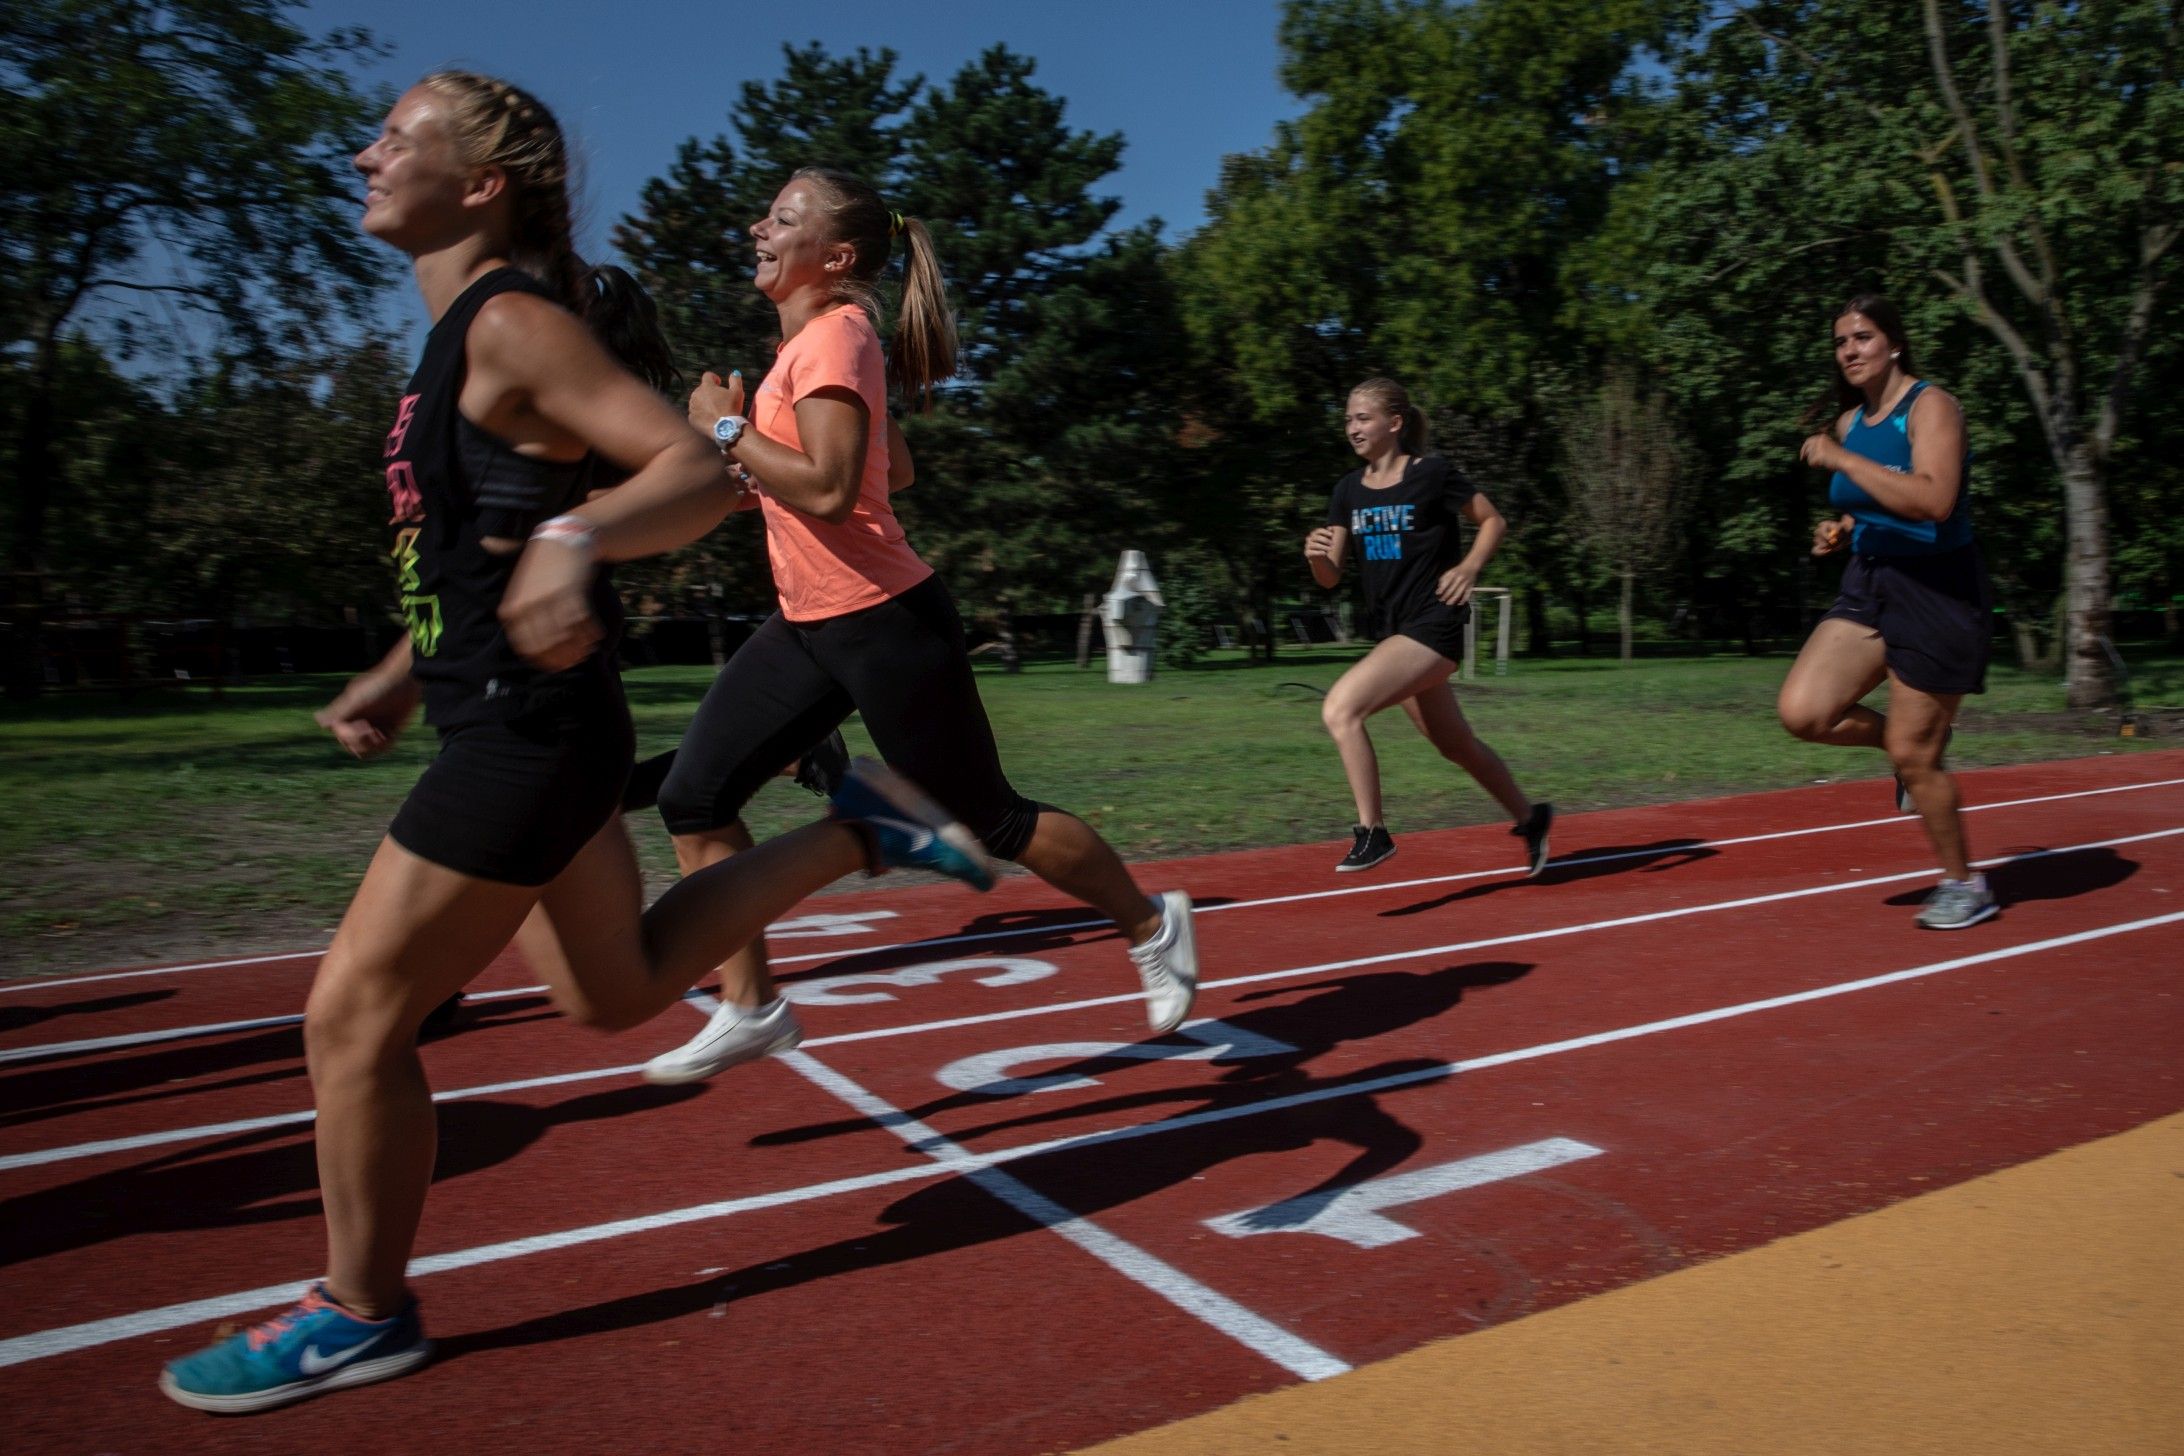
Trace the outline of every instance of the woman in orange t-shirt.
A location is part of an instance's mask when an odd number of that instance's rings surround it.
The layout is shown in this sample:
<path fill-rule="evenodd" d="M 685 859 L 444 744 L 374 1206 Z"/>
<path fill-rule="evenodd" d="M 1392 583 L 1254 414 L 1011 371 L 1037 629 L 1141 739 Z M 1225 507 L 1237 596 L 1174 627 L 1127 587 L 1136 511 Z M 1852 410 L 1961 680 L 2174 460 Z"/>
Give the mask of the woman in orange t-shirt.
<path fill-rule="evenodd" d="M 730 659 L 698 709 L 657 797 L 685 874 L 730 856 L 752 844 L 738 816 L 755 789 L 856 711 L 882 757 L 918 782 L 976 834 L 995 857 L 1017 861 L 1057 888 L 1109 915 L 1128 937 L 1156 1033 L 1171 1031 L 1189 1011 L 1198 978 L 1189 898 L 1178 890 L 1148 899 L 1108 844 L 1079 818 L 1019 795 L 1005 776 L 972 673 L 962 624 L 945 586 L 908 544 L 888 498 L 909 481 L 908 458 L 885 410 L 889 383 L 929 407 L 934 384 L 954 374 L 957 339 L 935 250 L 923 224 L 890 211 L 869 183 L 829 168 L 795 172 L 750 232 L 756 246 L 755 284 L 778 308 L 782 343 L 745 420 L 742 378 L 707 375 L 690 397 L 690 420 L 717 441 L 763 516 L 780 607 Z M 802 1030 L 769 979 L 762 940 L 722 966 L 722 1009 L 695 1039 L 646 1066 L 651 1081 L 685 1082 L 797 1044 Z M 890 363 L 877 334 L 878 282 L 898 236 L 904 241 L 904 280 Z"/>

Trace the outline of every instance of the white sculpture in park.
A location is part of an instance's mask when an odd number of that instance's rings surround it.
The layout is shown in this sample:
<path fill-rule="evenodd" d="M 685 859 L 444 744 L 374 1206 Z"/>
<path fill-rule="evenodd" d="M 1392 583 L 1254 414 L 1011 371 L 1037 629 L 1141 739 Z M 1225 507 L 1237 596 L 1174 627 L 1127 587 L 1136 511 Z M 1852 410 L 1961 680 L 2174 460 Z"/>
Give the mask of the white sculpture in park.
<path fill-rule="evenodd" d="M 1108 678 L 1111 683 L 1142 683 L 1150 680 L 1153 672 L 1156 630 L 1164 605 L 1159 588 L 1144 552 L 1127 549 L 1121 556 L 1111 589 L 1103 600 L 1101 616 L 1108 647 Z"/>

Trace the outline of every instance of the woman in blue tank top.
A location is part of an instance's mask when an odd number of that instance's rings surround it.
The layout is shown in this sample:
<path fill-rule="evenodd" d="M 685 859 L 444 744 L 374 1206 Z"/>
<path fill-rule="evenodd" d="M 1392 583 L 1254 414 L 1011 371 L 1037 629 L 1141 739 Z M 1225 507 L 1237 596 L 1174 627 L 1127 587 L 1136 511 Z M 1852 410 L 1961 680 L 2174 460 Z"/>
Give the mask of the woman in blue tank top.
<path fill-rule="evenodd" d="M 1897 809 L 1920 815 L 1946 876 L 1917 916 L 1922 928 L 1961 929 L 1992 917 L 1999 908 L 1985 881 L 1969 864 L 1956 785 L 1940 762 L 1963 694 L 1983 692 L 1991 635 L 1991 596 L 1970 520 L 1966 477 L 1969 454 L 1960 405 L 1946 392 L 1917 377 L 1899 313 L 1886 298 L 1864 293 L 1846 302 L 1834 323 L 1835 384 L 1810 419 L 1831 405 L 1841 411 L 1833 428 L 1804 441 L 1803 462 L 1831 472 L 1829 503 L 1836 513 L 1815 527 L 1813 555 L 1850 551 L 1839 598 L 1810 636 L 1778 695 L 1778 713 L 1787 729 L 1805 741 L 1884 749 L 1895 767 Z M 1890 690 L 1886 715 L 1861 701 L 1885 680 Z"/>

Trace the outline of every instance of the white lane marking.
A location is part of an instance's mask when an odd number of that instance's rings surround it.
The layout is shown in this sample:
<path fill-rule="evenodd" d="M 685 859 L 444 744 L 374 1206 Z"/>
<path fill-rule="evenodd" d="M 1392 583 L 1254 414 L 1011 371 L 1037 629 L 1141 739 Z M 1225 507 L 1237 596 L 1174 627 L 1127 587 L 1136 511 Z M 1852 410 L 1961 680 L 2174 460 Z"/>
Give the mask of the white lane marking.
<path fill-rule="evenodd" d="M 950 1171 L 935 1164 L 915 1164 L 803 1187 L 718 1201 L 692 1207 L 494 1243 L 412 1260 L 408 1273 L 415 1278 L 755 1211 L 933 1177 Z M 300 1276 L 293 1281 L 0 1340 L 0 1368 L 122 1340 L 293 1303 L 314 1276 Z"/>
<path fill-rule="evenodd" d="M 1946 960 L 1904 970 L 1353 1083 L 1339 1084 L 1253 1103 L 983 1153 L 958 1148 L 967 1165 L 994 1166 L 1065 1150 L 1102 1146 L 1440 1080 L 1457 1075 L 1734 1018 L 2183 922 L 2182 911 Z M 957 1171 L 937 1163 L 921 1163 L 817 1184 L 533 1236 L 413 1260 L 409 1272 L 418 1277 L 731 1215 L 753 1209 L 777 1207 Z M 281 1284 L 0 1340 L 0 1367 L 279 1305 L 293 1299 L 311 1276 L 302 1275 Z"/>
<path fill-rule="evenodd" d="M 313 950 L 283 953 L 146 968 L 132 971 L 109 972 L 57 979 L 27 978 L 0 986 L 0 994 L 10 994 L 28 991 L 196 971 L 258 965 L 299 960 L 315 960 L 324 955 L 324 947 Z"/>
<path fill-rule="evenodd" d="M 765 933 L 769 939 L 788 939 L 831 938 L 870 933 L 875 927 L 868 922 L 897 918 L 900 912 L 886 909 L 873 909 L 864 911 L 815 913 L 775 922 L 768 926 Z"/>
<path fill-rule="evenodd" d="M 1100 1085 L 1099 1078 L 1062 1071 L 1016 1077 L 1006 1075 L 1011 1068 L 1028 1063 L 1059 1061 L 1081 1063 L 1105 1060 L 1163 1061 L 1168 1060 L 1233 1061 L 1298 1053 L 1294 1046 L 1218 1019 L 1202 1019 L 1178 1027 L 1175 1032 L 1158 1040 L 1123 1043 L 1111 1041 L 1065 1042 L 1007 1048 L 967 1056 L 948 1063 L 935 1074 L 938 1081 L 954 1090 L 997 1098 L 1051 1091 L 1079 1090 Z"/>
<path fill-rule="evenodd" d="M 1140 1247 L 1102 1228 L 957 1144 L 803 1051 L 790 1051 L 779 1058 L 795 1070 L 932 1159 L 942 1170 L 962 1176 L 1024 1217 L 1045 1228 L 1137 1284 L 1298 1378 L 1315 1381 L 1348 1372 L 1349 1364 Z"/>
<path fill-rule="evenodd" d="M 1196 907 L 1199 915 L 1507 876 L 1522 872 L 1523 865 L 1400 881 L 1381 881 L 1368 885 Z M 32 978 L 0 984 L 0 995 L 122 979 L 320 957 L 323 949 L 52 979 Z M 906 949 L 935 949 L 952 945 L 1109 927 L 1104 919 L 1049 926 L 1000 930 L 859 948 L 853 955 L 883 954 Z M 1903 816 L 1891 816 L 1696 842 L 1665 853 L 1711 850 L 1769 841 L 1904 824 Z M 2184 778 L 2171 778 L 1962 806 L 1961 812 L 1969 814 L 2184 785 Z M 1664 854 L 1659 848 L 1553 860 L 1552 867 L 1559 869 Z M 842 958 L 842 950 L 771 959 L 773 965 L 783 965 Z"/>
<path fill-rule="evenodd" d="M 1590 1144 L 1558 1137 L 1365 1181 L 1205 1220 L 1206 1226 L 1234 1239 L 1273 1234 L 1312 1234 L 1344 1242 L 1371 1250 L 1420 1236 L 1417 1230 L 1388 1216 L 1382 1211 L 1533 1173 L 1602 1154 L 1603 1150 Z"/>
<path fill-rule="evenodd" d="M 1919 879 L 1936 873 L 1928 869 L 1584 923 L 1201 982 L 1202 990 L 1283 980 L 1571 935 Z M 0 1170 L 153 1146 L 281 1123 L 310 1121 L 316 1114 L 308 1111 L 201 1128 L 183 1128 L 0 1157 Z M 1133 992 L 807 1039 L 805 1048 L 834 1046 L 1142 1001 L 1141 993 Z M 1982 868 L 2184 835 L 2180 828 L 1975 861 Z M 505 1090 L 622 1075 L 636 1069 L 616 1067 L 438 1093 L 435 1100 L 453 1100 Z M 694 991 L 684 999 L 699 1005 L 718 1004 Z"/>
<path fill-rule="evenodd" d="M 305 1110 L 162 1131 L 0 1156 L 0 1171 L 194 1140 L 206 1140 L 277 1127 L 308 1124 L 316 1120 L 316 1109 Z M 638 1063 L 485 1084 L 433 1094 L 434 1102 L 446 1102 L 605 1078 L 638 1075 L 644 1064 Z"/>
<path fill-rule="evenodd" d="M 967 978 L 982 986 L 1000 987 L 1049 978 L 1059 973 L 1059 968 L 1047 961 L 1023 957 L 989 956 L 924 962 L 884 971 L 864 972 L 785 983 L 780 986 L 780 996 L 798 1006 L 875 1004 L 895 1001 L 899 998 L 887 990 L 854 990 L 858 987 L 883 986 L 898 988 L 937 984 L 943 976 L 956 972 L 983 971 L 989 973 Z"/>
<path fill-rule="evenodd" d="M 0 1050 L 0 1064 L 40 1058 L 60 1058 L 92 1052 L 127 1048 L 178 1040 L 300 1024 L 304 1018 L 299 1012 L 270 1017 L 252 1018 L 36 1045 Z M 540 986 L 480 992 L 465 992 L 465 1001 L 478 1002 L 547 993 L 548 987 Z"/>
<path fill-rule="evenodd" d="M 1553 859 L 1549 868 L 1556 870 L 1642 858 L 1657 857 L 1869 828 L 1905 825 L 1905 816 L 1892 815 L 1870 819 L 1694 842 L 1666 849 L 1655 847 Z M 1285 895 L 1194 907 L 1199 916 L 1217 913 L 1521 875 L 1526 866 L 1521 865 Z M 1002 930 L 859 948 L 848 955 L 869 956 L 909 949 L 936 948 L 979 941 L 1112 928 L 1106 919 L 1092 919 L 1031 929 Z M 1960 812 L 1974 813 L 2118 793 L 2184 785 L 2184 777 L 1966 806 Z M 844 952 L 771 958 L 774 965 L 844 958 Z"/>

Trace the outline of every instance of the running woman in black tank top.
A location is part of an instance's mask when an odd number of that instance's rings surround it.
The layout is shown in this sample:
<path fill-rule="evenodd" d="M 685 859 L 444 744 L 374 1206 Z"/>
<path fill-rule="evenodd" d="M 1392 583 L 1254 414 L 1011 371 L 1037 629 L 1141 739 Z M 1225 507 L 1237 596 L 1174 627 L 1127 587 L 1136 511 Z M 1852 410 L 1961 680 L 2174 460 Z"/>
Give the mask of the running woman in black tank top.
<path fill-rule="evenodd" d="M 1384 820 L 1377 758 L 1364 725 L 1374 714 L 1397 704 L 1442 756 L 1466 771 L 1513 817 L 1513 834 L 1525 840 L 1527 871 L 1536 877 L 1546 866 L 1552 805 L 1528 801 L 1497 754 L 1475 735 L 1458 705 L 1449 681 L 1461 662 L 1462 634 L 1473 587 L 1507 529 L 1491 502 L 1440 457 L 1425 456 L 1426 420 L 1399 383 L 1375 377 L 1354 388 L 1346 404 L 1345 435 L 1365 466 L 1337 483 L 1326 523 L 1308 534 L 1304 553 L 1317 585 L 1331 589 L 1339 582 L 1349 544 L 1357 540 L 1366 589 L 1367 629 L 1379 645 L 1340 677 L 1323 702 L 1322 720 L 1337 744 L 1358 814 L 1350 851 L 1335 867 L 1343 873 L 1370 869 L 1396 852 Z M 1462 553 L 1460 531 L 1465 520 L 1476 529 L 1471 551 Z"/>
<path fill-rule="evenodd" d="M 677 548 L 717 525 L 735 497 L 716 450 L 656 393 L 618 367 L 576 315 L 592 301 L 587 275 L 569 247 L 563 138 L 546 109 L 513 86 L 466 73 L 437 73 L 404 94 L 356 165 L 368 181 L 364 228 L 409 254 L 436 325 L 386 441 L 395 557 L 409 639 L 319 716 L 361 758 L 385 749 L 422 699 L 442 747 L 381 844 L 315 976 L 304 1018 L 329 1251 L 326 1277 L 287 1313 L 167 1366 L 161 1388 L 185 1406 L 234 1413 L 270 1408 L 338 1386 L 402 1375 L 430 1355 L 405 1274 L 433 1168 L 435 1117 L 414 1041 L 421 1021 L 514 941 L 568 1016 L 594 1026 L 625 1029 L 656 1014 L 805 895 L 856 869 L 913 862 L 983 884 L 991 874 L 969 834 L 884 770 L 852 768 L 835 800 L 836 814 L 685 878 L 646 911 L 637 864 L 617 814 L 632 738 L 608 651 L 621 617 L 598 565 Z M 587 501 L 595 464 L 628 478 Z"/>

